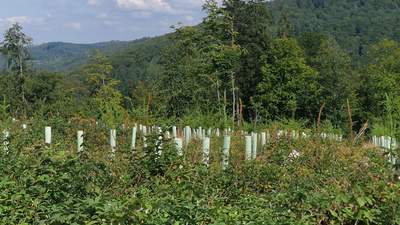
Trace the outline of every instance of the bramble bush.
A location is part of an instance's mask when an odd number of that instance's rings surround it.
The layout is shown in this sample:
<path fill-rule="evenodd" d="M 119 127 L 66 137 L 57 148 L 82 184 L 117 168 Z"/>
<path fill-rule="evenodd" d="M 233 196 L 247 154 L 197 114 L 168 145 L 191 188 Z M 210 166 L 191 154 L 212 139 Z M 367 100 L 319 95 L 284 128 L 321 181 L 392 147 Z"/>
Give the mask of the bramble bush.
<path fill-rule="evenodd" d="M 187 224 L 400 224 L 400 184 L 392 180 L 393 171 L 382 150 L 312 138 L 293 141 L 273 139 L 270 144 L 260 151 L 257 160 L 248 162 L 244 161 L 244 149 L 242 136 L 232 136 L 230 165 L 226 171 L 221 170 L 220 162 L 221 140 L 216 137 L 212 138 L 211 160 L 209 168 L 201 163 L 201 145 L 199 141 L 192 141 L 191 146 L 184 150 L 184 155 L 180 158 L 172 141 L 157 134 L 147 136 L 147 147 L 143 148 L 143 143 L 139 141 L 139 147 L 135 152 L 125 149 L 123 136 L 115 157 L 110 155 L 110 150 L 101 143 L 101 129 L 98 135 L 87 135 L 85 141 L 92 143 L 80 154 L 75 153 L 74 144 L 56 144 L 47 146 L 38 141 L 22 140 L 24 135 L 17 133 L 12 138 L 8 154 L 1 148 L 0 159 L 0 224 Z M 289 160 L 288 155 L 295 149 L 301 153 L 297 159 Z M 99 139 L 97 147 L 92 139 Z M 33 139 L 39 134 L 26 136 Z M 121 136 L 128 135 L 121 131 Z"/>

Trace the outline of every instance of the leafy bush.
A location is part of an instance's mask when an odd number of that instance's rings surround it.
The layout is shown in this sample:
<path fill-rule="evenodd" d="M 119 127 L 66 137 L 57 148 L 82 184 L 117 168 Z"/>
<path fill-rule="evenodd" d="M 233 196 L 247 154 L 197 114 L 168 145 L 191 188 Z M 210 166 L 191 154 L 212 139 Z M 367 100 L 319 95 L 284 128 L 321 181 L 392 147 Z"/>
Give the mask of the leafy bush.
<path fill-rule="evenodd" d="M 231 152 L 230 165 L 224 172 L 220 165 L 220 139 L 213 137 L 210 167 L 205 167 L 201 162 L 200 142 L 192 141 L 190 147 L 184 149 L 184 155 L 180 157 L 172 140 L 161 138 L 158 132 L 146 137 L 147 148 L 139 141 L 139 148 L 134 152 L 123 149 L 123 138 L 115 156 L 110 155 L 110 149 L 103 148 L 102 144 L 86 146 L 84 152 L 78 156 L 73 150 L 63 150 L 57 146 L 48 146 L 38 143 L 23 147 L 22 135 L 13 136 L 9 153 L 0 151 L 0 223 L 5 224 L 266 224 L 400 224 L 400 184 L 393 181 L 393 170 L 385 158 L 384 153 L 376 149 L 367 149 L 342 143 L 312 139 L 301 139 L 289 142 L 285 139 L 275 140 L 261 152 L 255 161 L 243 161 L 244 151 L 241 137 L 233 136 Z M 297 159 L 288 159 L 288 155 L 295 149 L 301 154 Z M 88 136 L 87 140 L 98 138 Z M 28 139 L 25 143 L 35 143 Z M 28 137 L 40 136 L 36 134 Z"/>

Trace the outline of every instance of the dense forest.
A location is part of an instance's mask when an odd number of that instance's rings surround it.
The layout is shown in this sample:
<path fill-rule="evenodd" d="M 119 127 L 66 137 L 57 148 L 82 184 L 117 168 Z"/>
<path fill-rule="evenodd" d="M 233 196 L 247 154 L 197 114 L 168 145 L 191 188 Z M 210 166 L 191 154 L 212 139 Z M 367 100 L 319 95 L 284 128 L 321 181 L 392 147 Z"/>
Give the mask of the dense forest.
<path fill-rule="evenodd" d="M 335 38 L 341 47 L 347 51 L 351 56 L 357 58 L 365 54 L 369 45 L 384 39 L 400 40 L 398 24 L 400 17 L 398 14 L 399 2 L 395 0 L 379 1 L 331 1 L 327 0 L 323 1 L 299 0 L 295 1 L 289 0 L 267 1 L 266 3 L 271 15 L 271 22 L 270 27 L 271 33 L 278 34 L 281 24 L 291 25 L 287 28 L 293 36 L 300 37 L 305 33 L 315 32 L 327 34 Z M 139 55 L 142 53 L 136 50 L 138 45 L 148 46 L 149 45 L 156 46 L 160 49 L 165 46 L 168 41 L 168 35 L 155 38 L 145 38 L 133 41 L 126 42 L 116 41 L 92 44 L 77 44 L 57 42 L 38 45 L 29 48 L 33 59 L 33 64 L 37 68 L 55 71 L 67 71 L 82 65 L 93 49 L 99 49 L 112 58 L 114 54 L 122 55 L 125 54 Z M 154 55 L 160 55 L 160 51 L 147 52 L 146 54 Z"/>
<path fill-rule="evenodd" d="M 163 118 L 182 118 L 202 115 L 221 125 L 250 123 L 255 124 L 270 121 L 286 119 L 300 120 L 311 126 L 315 126 L 319 113 L 321 120 L 338 128 L 349 134 L 348 115 L 351 110 L 354 132 L 368 120 L 384 131 L 386 119 L 382 117 L 387 101 L 397 105 L 398 64 L 396 60 L 400 50 L 398 42 L 400 31 L 397 25 L 400 17 L 397 11 L 400 5 L 400 1 L 315 1 L 308 0 L 288 1 L 284 0 L 268 2 L 231 0 L 224 3 L 222 7 L 210 0 L 204 6 L 206 16 L 200 25 L 193 27 L 177 26 L 172 33 L 164 36 L 130 42 L 115 42 L 84 45 L 53 43 L 30 47 L 30 41 L 23 40 L 21 27 L 15 26 L 5 34 L 14 33 L 15 37 L 5 36 L 3 44 L 3 61 L 8 63 L 2 74 L 2 99 L 10 105 L 9 111 L 16 117 L 30 117 L 37 113 L 44 115 L 58 115 L 68 117 L 75 115 L 100 118 L 101 113 L 93 100 L 101 94 L 116 105 L 108 110 L 121 109 L 119 113 L 148 119 Z M 19 42 L 16 49 L 9 47 L 14 42 Z"/>
<path fill-rule="evenodd" d="M 15 24 L 6 30 L 0 43 L 0 211 L 0 224 L 155 224 L 230 224 L 320 224 L 400 224 L 400 148 L 396 141 L 400 138 L 400 0 L 224 0 L 221 5 L 215 0 L 207 0 L 203 6 L 205 17 L 197 26 L 172 25 L 172 32 L 163 36 L 127 42 L 116 41 L 92 44 L 50 43 L 35 46 L 20 24 Z"/>

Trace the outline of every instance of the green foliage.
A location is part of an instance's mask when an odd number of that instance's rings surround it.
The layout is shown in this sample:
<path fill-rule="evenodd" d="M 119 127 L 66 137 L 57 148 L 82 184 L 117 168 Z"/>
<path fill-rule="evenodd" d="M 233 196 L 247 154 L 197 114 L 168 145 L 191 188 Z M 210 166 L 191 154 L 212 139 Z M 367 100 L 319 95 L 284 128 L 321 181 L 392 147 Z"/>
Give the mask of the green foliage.
<path fill-rule="evenodd" d="M 398 0 L 387 0 L 383 1 L 365 0 L 356 2 L 323 0 L 315 1 L 308 0 L 290 1 L 286 0 L 262 1 L 225 0 L 222 5 L 210 0 L 202 7 L 207 15 L 199 26 L 176 28 L 174 33 L 159 37 L 142 39 L 130 42 L 110 42 L 87 45 L 64 43 L 51 43 L 29 47 L 30 38 L 24 35 L 20 26 L 15 26 L 8 30 L 17 35 L 8 35 L 2 44 L 9 42 L 19 35 L 23 41 L 19 48 L 27 61 L 29 53 L 33 54 L 32 67 L 54 70 L 74 70 L 66 74 L 55 74 L 28 70 L 24 64 L 24 79 L 20 79 L 11 72 L 1 74 L 1 94 L 10 99 L 10 111 L 13 116 L 24 117 L 55 114 L 67 117 L 78 115 L 98 116 L 93 99 L 103 83 L 103 78 L 121 81 L 112 88 L 123 94 L 122 100 L 118 93 L 110 92 L 117 100 L 114 108 L 119 105 L 129 109 L 130 115 L 146 122 L 158 117 L 177 118 L 195 114 L 218 115 L 218 124 L 239 124 L 245 121 L 256 123 L 270 119 L 295 118 L 315 123 L 319 107 L 325 103 L 321 118 L 344 128 L 348 122 L 346 104 L 349 99 L 353 117 L 355 130 L 365 121 L 379 117 L 384 107 L 385 93 L 396 96 L 398 45 L 395 41 L 384 40 L 372 46 L 384 37 L 398 40 L 396 21 L 398 17 L 396 10 L 399 6 Z M 286 67 L 284 61 L 273 57 L 285 52 L 292 52 L 293 58 L 298 58 L 290 66 L 297 65 L 303 75 L 296 76 L 297 82 L 279 82 L 275 78 L 279 67 Z M 287 72 L 281 69 L 279 77 L 292 77 L 296 70 L 286 68 Z M 95 49 L 99 49 L 106 56 L 90 57 Z M 5 58 L 14 55 L 4 45 L 2 49 Z M 299 44 L 285 45 L 281 40 L 293 40 Z M 88 77 L 98 77 L 89 82 Z M 103 107 L 102 111 L 110 111 Z M 259 92 L 262 85 L 264 90 Z"/>
<path fill-rule="evenodd" d="M 89 91 L 90 95 L 92 95 L 96 93 L 100 90 L 101 87 L 106 85 L 112 81 L 111 74 L 111 73 L 113 69 L 112 65 L 111 65 L 105 55 L 104 55 L 99 51 L 97 49 L 91 57 L 88 64 L 83 67 L 82 72 L 85 74 L 86 78 L 87 85 L 89 86 Z"/>
<path fill-rule="evenodd" d="M 319 79 L 318 81 L 321 87 L 321 96 L 322 100 L 325 105 L 323 112 L 326 118 L 326 119 L 337 122 L 341 121 L 345 122 L 347 117 L 346 108 L 347 99 L 349 101 L 354 114 L 357 112 L 356 92 L 359 88 L 360 81 L 353 70 L 352 70 L 350 57 L 340 47 L 335 40 L 328 38 L 321 40 L 317 48 L 316 52 L 310 54 L 308 60 L 310 65 L 319 72 Z"/>
<path fill-rule="evenodd" d="M 349 52 L 353 59 L 358 60 L 360 56 L 365 54 L 369 45 L 377 42 L 384 38 L 388 38 L 400 41 L 399 28 L 396 24 L 399 19 L 398 11 L 400 6 L 400 1 L 396 0 L 362 0 L 358 1 L 336 0 L 279 0 L 270 2 L 269 7 L 275 22 L 278 23 L 282 13 L 287 11 L 289 20 L 292 23 L 295 36 L 300 36 L 305 33 L 312 32 L 327 34 L 334 37 L 342 48 Z"/>
<path fill-rule="evenodd" d="M 168 46 L 172 44 L 168 34 L 164 36 L 141 40 L 134 42 L 130 44 L 120 51 L 116 51 L 109 57 L 111 64 L 113 67 L 112 76 L 113 78 L 121 81 L 118 87 L 124 95 L 131 95 L 138 86 L 142 83 L 146 83 L 153 84 L 153 81 L 160 76 L 163 71 L 160 61 L 162 60 L 162 51 Z"/>
<path fill-rule="evenodd" d="M 398 97 L 390 96 L 386 95 L 385 104 L 384 102 L 385 106 L 386 115 L 385 120 L 387 123 L 387 127 L 389 127 L 390 131 L 390 136 L 395 137 L 399 137 L 399 135 L 398 131 L 400 127 L 400 121 L 399 123 L 400 115 L 400 98 Z"/>
<path fill-rule="evenodd" d="M 121 93 L 114 88 L 113 84 L 109 84 L 101 87 L 99 91 L 96 94 L 94 98 L 94 105 L 99 114 L 98 115 L 99 119 L 107 125 L 108 127 L 115 128 L 122 123 L 124 116 L 125 110 L 122 105 L 123 97 Z"/>
<path fill-rule="evenodd" d="M 330 120 L 324 120 L 323 122 L 322 120 L 321 127 L 321 132 L 324 132 L 328 134 L 342 134 L 343 131 L 338 126 L 333 124 Z"/>
<path fill-rule="evenodd" d="M 122 105 L 123 103 L 123 95 L 115 88 L 119 82 L 111 78 L 110 74 L 113 68 L 105 56 L 98 51 L 97 50 L 90 60 L 90 63 L 86 65 L 83 69 L 83 73 L 85 74 L 87 86 L 88 86 L 89 96 L 93 97 L 93 105 L 95 108 L 95 113 L 97 110 L 97 117 L 105 124 L 109 127 L 115 128 L 122 123 L 123 118 L 125 111 Z"/>
<path fill-rule="evenodd" d="M 303 121 L 291 119 L 283 119 L 279 121 L 275 121 L 270 125 L 273 127 L 275 127 L 286 130 L 296 130 L 298 131 L 303 130 L 307 128 L 307 121 Z"/>
<path fill-rule="evenodd" d="M 193 112 L 191 113 L 186 115 L 178 119 L 179 124 L 186 126 L 188 125 L 192 127 L 216 127 L 223 128 L 232 127 L 232 129 L 235 125 L 233 122 L 229 121 L 227 122 L 221 119 L 221 117 L 219 113 L 209 113 Z"/>
<path fill-rule="evenodd" d="M 268 7 L 267 1 L 263 0 L 248 1 L 236 0 L 228 0 L 224 2 L 222 9 L 227 12 L 229 16 L 233 19 L 233 27 L 237 34 L 236 43 L 243 49 L 245 54 L 242 54 L 239 63 L 238 61 L 237 82 L 239 97 L 242 101 L 243 105 L 247 106 L 251 106 L 251 97 L 255 95 L 257 91 L 255 88 L 262 79 L 262 72 L 261 68 L 263 64 L 262 57 L 269 49 L 270 42 L 272 38 L 272 21 Z M 253 113 L 250 109 L 246 107 L 243 112 L 248 118 Z"/>
<path fill-rule="evenodd" d="M 110 160 L 108 152 L 103 150 L 97 136 L 87 136 L 84 140 L 96 139 L 96 145 L 88 148 L 79 156 L 68 150 L 63 150 L 58 147 L 51 149 L 42 145 L 30 145 L 20 148 L 16 146 L 24 138 L 17 133 L 11 142 L 10 155 L 0 151 L 0 217 L 0 223 L 11 224 L 236 224 L 374 224 L 400 224 L 400 218 L 398 212 L 400 208 L 400 187 L 398 183 L 393 183 L 390 178 L 393 172 L 382 155 L 375 149 L 367 149 L 334 142 L 321 142 L 314 140 L 301 140 L 291 143 L 274 139 L 256 161 L 245 163 L 242 158 L 243 150 L 241 145 L 233 145 L 231 151 L 231 167 L 225 172 L 220 170 L 219 158 L 211 158 L 211 166 L 206 169 L 195 155 L 201 152 L 200 144 L 193 143 L 191 148 L 184 149 L 184 157 L 179 157 L 171 140 L 160 138 L 156 132 L 147 137 L 147 147 L 142 148 L 142 143 L 135 153 L 120 148 L 114 158 Z M 299 158 L 290 162 L 286 158 L 294 148 L 302 152 Z M 219 146 L 213 146 L 211 154 L 218 154 Z M 233 136 L 233 142 L 240 141 L 242 137 Z M 69 125 L 61 123 L 63 129 Z M 217 138 L 211 143 L 218 143 Z"/>
<path fill-rule="evenodd" d="M 384 107 L 384 103 L 386 99 L 386 93 L 390 96 L 396 96 L 400 94 L 400 90 L 398 84 L 400 81 L 400 64 L 398 59 L 400 56 L 400 48 L 398 43 L 390 40 L 383 40 L 377 44 L 372 46 L 368 55 L 369 63 L 366 69 L 364 79 L 364 85 L 361 94 L 363 101 L 364 111 L 369 113 L 369 116 L 379 117 Z"/>
<path fill-rule="evenodd" d="M 201 51 L 197 46 L 195 40 L 199 41 L 202 36 L 201 30 L 191 27 L 178 28 L 171 38 L 173 45 L 166 49 L 163 63 L 164 71 L 157 81 L 156 88 L 156 92 L 159 109 L 159 114 L 168 117 L 178 117 L 197 109 L 201 109 L 201 107 L 213 101 L 215 94 L 209 90 L 212 83 L 205 74 L 205 63 Z M 209 110 L 213 110 L 211 107 Z"/>
<path fill-rule="evenodd" d="M 175 32 L 166 36 L 129 43 L 106 43 L 95 45 L 79 45 L 55 43 L 35 47 L 30 51 L 40 56 L 37 61 L 52 69 L 76 68 L 72 73 L 64 74 L 30 70 L 26 67 L 28 39 L 17 24 L 8 31 L 2 50 L 10 61 L 10 71 L 0 73 L 0 127 L 11 132 L 8 149 L 0 147 L 0 224 L 263 224 L 400 224 L 400 186 L 393 178 L 395 174 L 383 151 L 359 145 L 355 146 L 317 138 L 293 140 L 285 137 L 277 138 L 273 132 L 278 129 L 308 132 L 315 124 L 321 105 L 325 104 L 319 131 L 340 134 L 342 128 L 348 121 L 345 103 L 349 100 L 356 124 L 365 119 L 373 119 L 373 134 L 399 137 L 400 105 L 399 95 L 400 49 L 396 41 L 384 40 L 369 49 L 367 57 L 359 61 L 354 55 L 363 55 L 368 44 L 387 34 L 397 40 L 396 28 L 388 31 L 392 21 L 398 17 L 391 14 L 399 5 L 397 1 L 356 1 L 301 0 L 297 1 L 225 0 L 220 8 L 215 1 L 211 0 L 203 7 L 207 15 L 200 26 L 175 28 Z M 162 135 L 170 125 L 225 128 L 239 126 L 247 131 L 266 131 L 269 122 L 271 138 L 254 161 L 244 162 L 243 137 L 232 135 L 230 166 L 225 172 L 221 168 L 221 138 L 212 137 L 210 164 L 207 168 L 202 163 L 201 141 L 193 140 L 183 151 L 183 156 L 178 155 L 174 141 Z M 138 123 L 161 124 L 166 127 L 145 137 L 138 132 L 137 147 L 133 153 L 130 148 L 130 132 L 122 125 Z M 108 128 L 118 128 L 118 147 L 115 155 L 110 155 Z M 76 154 L 76 129 L 85 131 L 84 153 Z M 43 126 L 53 126 L 53 145 L 43 145 Z M 374 17 L 380 16 L 387 21 L 376 26 L 375 22 L 365 23 L 365 16 L 372 12 Z M 295 150 L 301 154 L 296 160 L 287 157 Z M 100 48 L 104 53 L 96 51 L 87 59 L 88 51 Z M 14 36 L 21 40 L 17 48 L 9 43 L 16 42 Z M 20 130 L 21 123 L 28 123 L 28 130 Z M 354 6 L 367 10 L 354 12 Z M 11 123 L 11 116 L 16 116 L 18 120 Z M 357 68 L 362 62 L 366 68 Z"/>
<path fill-rule="evenodd" d="M 42 111 L 43 115 L 48 115 L 56 112 L 54 105 L 56 105 L 62 98 L 64 94 L 62 78 L 62 75 L 48 72 L 40 72 L 32 76 L 25 80 L 24 89 L 26 93 L 26 100 L 28 104 L 28 115 L 31 115 L 38 111 Z"/>
<path fill-rule="evenodd" d="M 296 118 L 307 115 L 316 115 L 319 107 L 319 94 L 321 88 L 317 81 L 319 74 L 305 63 L 304 54 L 302 50 L 298 45 L 296 41 L 292 39 L 278 39 L 273 42 L 270 52 L 264 58 L 264 65 L 262 68 L 263 74 L 263 78 L 257 87 L 258 94 L 255 98 L 255 102 L 260 102 L 263 110 L 260 114 L 266 119 L 272 119 L 289 117 Z"/>
<path fill-rule="evenodd" d="M 9 113 L 10 107 L 10 105 L 8 104 L 5 96 L 4 95 L 1 103 L 0 106 L 0 121 L 3 122 L 4 122 L 10 119 L 10 117 L 11 117 Z"/>
<path fill-rule="evenodd" d="M 80 44 L 57 42 L 44 43 L 44 44 L 32 46 L 28 49 L 33 58 L 31 61 L 35 69 L 52 71 L 53 72 L 66 72 L 77 69 L 88 62 L 90 54 L 95 50 L 100 50 L 104 54 L 111 56 L 125 50 L 129 47 L 140 45 L 148 41 L 146 38 L 128 42 L 122 41 L 114 41 L 91 44 Z"/>
<path fill-rule="evenodd" d="M 371 135 L 379 137 L 382 136 L 387 136 L 392 133 L 389 127 L 385 125 L 384 124 L 382 121 L 375 121 L 371 130 Z"/>
<path fill-rule="evenodd" d="M 11 26 L 5 33 L 3 42 L 0 43 L 0 52 L 6 57 L 7 63 L 7 69 L 15 71 L 18 71 L 19 76 L 22 76 L 22 74 L 26 69 L 26 60 L 30 58 L 27 48 L 32 42 L 32 39 L 22 32 L 22 27 L 17 23 Z"/>
<path fill-rule="evenodd" d="M 10 71 L 13 76 L 11 84 L 14 92 L 13 98 L 20 111 L 19 114 L 21 116 L 26 116 L 28 104 L 26 99 L 24 86 L 25 84 L 25 80 L 27 76 L 26 72 L 28 71 L 27 66 L 27 61 L 30 56 L 27 47 L 32 43 L 32 39 L 28 36 L 22 31 L 22 27 L 17 23 L 11 26 L 5 33 L 3 42 L 0 43 L 0 53 L 6 58 L 7 62 L 7 70 Z"/>
<path fill-rule="evenodd" d="M 336 39 L 341 47 L 354 58 L 365 53 L 369 45 L 375 43 L 384 38 L 388 38 L 398 41 L 400 40 L 399 31 L 397 24 L 399 18 L 398 11 L 400 3 L 398 0 L 362 0 L 358 1 L 332 0 L 297 0 L 253 1 L 230 0 L 224 2 L 229 10 L 233 12 L 237 21 L 238 31 L 244 39 L 253 39 L 252 43 L 248 41 L 243 42 L 248 43 L 246 48 L 259 54 L 246 56 L 256 60 L 265 49 L 265 46 L 259 40 L 270 33 L 277 35 L 291 29 L 290 36 L 300 37 L 305 33 L 312 32 L 328 34 Z M 106 55 L 116 55 L 113 65 L 120 70 L 116 73 L 122 80 L 124 75 L 131 78 L 140 77 L 146 79 L 154 74 L 154 67 L 158 70 L 157 62 L 160 58 L 161 48 L 168 43 L 168 35 L 159 37 L 139 39 L 135 41 L 123 42 L 115 41 L 92 44 L 78 44 L 54 42 L 31 47 L 30 51 L 34 59 L 33 63 L 35 68 L 45 69 L 59 72 L 73 70 L 78 68 L 87 61 L 90 50 L 101 49 Z M 260 24 L 257 26 L 248 26 L 248 24 Z M 257 62 L 249 59 L 248 63 Z M 246 68 L 251 71 L 250 65 Z M 238 43 L 243 46 L 242 42 Z"/>
<path fill-rule="evenodd" d="M 166 175 L 169 171 L 179 169 L 180 166 L 182 166 L 182 157 L 178 157 L 177 150 L 173 141 L 164 137 L 165 129 L 160 130 L 146 137 L 147 146 L 143 148 L 143 150 L 139 152 L 135 155 L 135 162 L 130 172 L 135 176 L 150 180 L 154 177 L 162 176 Z"/>
<path fill-rule="evenodd" d="M 384 106 L 384 115 L 378 120 L 374 123 L 372 131 L 373 135 L 380 136 L 388 136 L 396 138 L 400 138 L 399 128 L 400 130 L 400 98 L 397 96 L 392 96 L 386 95 L 385 101 L 383 102 Z"/>
<path fill-rule="evenodd" d="M 111 182 L 108 169 L 104 164 L 77 158 L 70 156 L 63 156 L 60 152 L 42 151 L 30 156 L 15 155 L 15 154 L 6 157 L 2 155 L 1 167 L 2 179 L 0 185 L 4 191 L 2 193 L 0 214 L 2 223 L 15 224 L 69 224 L 87 221 L 90 214 L 90 207 L 82 208 L 84 201 L 97 198 L 102 190 L 108 186 Z M 16 164 L 7 163 L 7 160 L 13 160 Z M 14 173 L 14 177 L 10 176 Z"/>

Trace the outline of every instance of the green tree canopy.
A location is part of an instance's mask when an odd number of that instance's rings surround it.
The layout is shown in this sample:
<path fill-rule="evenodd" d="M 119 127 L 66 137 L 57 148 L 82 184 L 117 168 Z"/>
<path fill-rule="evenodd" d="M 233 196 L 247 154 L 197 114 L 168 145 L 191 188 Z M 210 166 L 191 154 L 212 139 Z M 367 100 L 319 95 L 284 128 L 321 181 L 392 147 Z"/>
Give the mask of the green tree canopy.
<path fill-rule="evenodd" d="M 257 94 L 254 98 L 255 103 L 262 107 L 259 113 L 263 119 L 275 119 L 287 117 L 296 118 L 311 118 L 317 115 L 318 109 L 321 101 L 320 97 L 321 87 L 318 82 L 318 73 L 306 64 L 303 50 L 294 39 L 288 38 L 282 38 L 273 41 L 269 52 L 263 57 L 262 76 L 262 80 L 257 87 Z"/>
<path fill-rule="evenodd" d="M 363 99 L 364 110 L 371 113 L 372 116 L 379 117 L 384 109 L 384 103 L 386 98 L 386 94 L 390 96 L 399 96 L 400 94 L 400 44 L 394 41 L 385 39 L 375 45 L 372 46 L 368 53 L 368 64 L 363 77 L 364 85 L 360 93 Z"/>

